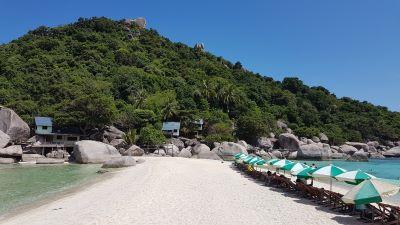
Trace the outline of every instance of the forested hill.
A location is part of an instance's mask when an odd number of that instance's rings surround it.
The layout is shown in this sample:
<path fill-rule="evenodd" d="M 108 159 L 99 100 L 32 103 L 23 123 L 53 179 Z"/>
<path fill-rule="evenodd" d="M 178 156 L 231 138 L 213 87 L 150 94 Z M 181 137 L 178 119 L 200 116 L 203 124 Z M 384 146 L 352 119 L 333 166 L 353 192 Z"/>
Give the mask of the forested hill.
<path fill-rule="evenodd" d="M 0 104 L 12 108 L 26 120 L 32 124 L 34 115 L 51 116 L 59 126 L 78 127 L 85 131 L 108 124 L 114 124 L 124 130 L 134 129 L 138 131 L 145 126 L 153 126 L 159 128 L 163 120 L 182 120 L 182 135 L 189 135 L 194 128 L 190 121 L 203 117 L 207 123 L 203 135 L 207 142 L 239 138 L 251 141 L 270 132 L 281 132 L 276 126 L 276 120 L 283 119 L 297 135 L 310 137 L 321 132 L 327 134 L 332 143 L 340 143 L 346 140 L 356 141 L 369 140 L 398 140 L 400 133 L 400 114 L 381 107 L 347 98 L 338 98 L 323 87 L 309 87 L 297 78 L 287 78 L 280 82 L 246 70 L 239 62 L 233 63 L 204 51 L 200 48 L 193 48 L 181 43 L 174 43 L 161 36 L 154 30 L 141 29 L 135 25 L 127 25 L 122 21 L 115 21 L 105 18 L 79 19 L 77 23 L 53 28 L 40 27 L 9 43 L 0 46 Z"/>

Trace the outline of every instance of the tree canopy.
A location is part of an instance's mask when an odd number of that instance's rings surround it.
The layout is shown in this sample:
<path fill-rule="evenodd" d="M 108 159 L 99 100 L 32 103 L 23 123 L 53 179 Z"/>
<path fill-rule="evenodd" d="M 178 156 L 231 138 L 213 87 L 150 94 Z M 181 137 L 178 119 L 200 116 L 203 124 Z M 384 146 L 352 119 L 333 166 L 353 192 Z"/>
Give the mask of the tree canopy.
<path fill-rule="evenodd" d="M 136 130 L 140 133 L 154 134 L 154 129 L 160 129 L 162 120 L 182 121 L 184 133 L 189 135 L 193 129 L 191 120 L 202 118 L 206 121 L 202 135 L 210 141 L 239 138 L 252 142 L 258 137 L 272 131 L 278 132 L 274 120 L 284 119 L 292 129 L 302 135 L 309 136 L 324 131 L 335 144 L 348 140 L 398 140 L 400 132 L 400 113 L 390 111 L 386 108 L 347 98 L 339 99 L 323 87 L 309 87 L 297 78 L 286 78 L 281 82 L 246 70 L 240 62 L 233 63 L 209 53 L 197 50 L 180 43 L 174 43 L 158 34 L 156 30 L 148 30 L 105 18 L 80 19 L 76 23 L 52 28 L 42 26 L 11 42 L 0 46 L 0 104 L 12 108 L 28 122 L 33 124 L 33 117 L 38 115 L 54 117 L 58 125 L 79 127 L 84 131 L 107 124 L 114 124 L 125 130 Z M 146 143 L 150 140 L 141 140 Z"/>

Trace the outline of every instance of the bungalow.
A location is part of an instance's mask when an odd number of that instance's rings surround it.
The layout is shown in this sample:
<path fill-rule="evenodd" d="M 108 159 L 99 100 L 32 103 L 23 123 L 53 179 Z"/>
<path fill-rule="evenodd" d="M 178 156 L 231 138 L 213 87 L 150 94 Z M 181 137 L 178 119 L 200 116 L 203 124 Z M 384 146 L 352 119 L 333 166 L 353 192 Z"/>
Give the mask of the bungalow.
<path fill-rule="evenodd" d="M 179 136 L 180 126 L 180 122 L 163 122 L 162 130 L 166 135 L 171 136 L 177 137 Z"/>
<path fill-rule="evenodd" d="M 58 129 L 53 126 L 52 118 L 48 117 L 35 117 L 35 126 L 36 142 L 30 146 L 33 151 L 39 154 L 45 155 L 50 152 L 56 149 L 60 149 L 65 150 L 70 153 L 72 152 L 75 142 L 81 140 L 82 136 L 80 131 L 68 129 Z"/>

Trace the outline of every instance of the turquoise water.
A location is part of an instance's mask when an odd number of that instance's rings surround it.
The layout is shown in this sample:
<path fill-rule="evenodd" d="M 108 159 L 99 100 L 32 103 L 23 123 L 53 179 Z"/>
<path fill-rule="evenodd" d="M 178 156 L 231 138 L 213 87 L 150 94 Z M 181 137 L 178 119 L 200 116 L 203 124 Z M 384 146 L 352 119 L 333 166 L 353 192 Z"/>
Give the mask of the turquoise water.
<path fill-rule="evenodd" d="M 396 159 L 391 160 L 389 159 L 380 160 L 376 159 L 373 159 L 368 162 L 361 162 L 339 161 L 299 161 L 302 162 L 307 162 L 308 166 L 312 164 L 310 163 L 314 163 L 318 166 L 323 166 L 328 165 L 331 163 L 335 165 L 343 168 L 347 170 L 355 170 L 359 169 L 363 171 L 371 174 L 377 177 L 391 179 L 400 179 L 400 160 Z"/>
<path fill-rule="evenodd" d="M 80 165 L 76 164 L 58 165 L 16 165 L 0 165 L 0 215 L 5 213 L 11 209 L 48 197 L 65 190 L 85 183 L 98 176 L 96 173 L 101 165 Z"/>

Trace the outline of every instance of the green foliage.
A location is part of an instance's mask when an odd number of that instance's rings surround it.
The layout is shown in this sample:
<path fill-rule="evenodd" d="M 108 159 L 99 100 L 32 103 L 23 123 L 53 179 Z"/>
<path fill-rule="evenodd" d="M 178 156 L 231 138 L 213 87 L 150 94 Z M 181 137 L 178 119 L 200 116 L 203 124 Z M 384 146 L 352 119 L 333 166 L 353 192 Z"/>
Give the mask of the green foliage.
<path fill-rule="evenodd" d="M 136 130 L 128 130 L 125 134 L 123 138 L 125 142 L 129 145 L 132 145 L 136 143 Z"/>
<path fill-rule="evenodd" d="M 155 127 L 148 126 L 141 129 L 139 136 L 138 142 L 142 145 L 147 145 L 152 146 L 159 145 L 163 144 L 166 140 L 165 136 L 164 135 L 161 130 L 157 129 L 153 128 Z"/>
<path fill-rule="evenodd" d="M 206 52 L 199 52 L 181 43 L 174 43 L 161 36 L 154 30 L 141 29 L 139 35 L 132 39 L 127 36 L 131 33 L 139 33 L 136 26 L 129 27 L 130 31 L 126 31 L 126 26 L 123 22 L 102 18 L 80 19 L 76 23 L 53 28 L 41 27 L 29 32 L 21 38 L 0 46 L 0 104 L 12 108 L 29 123 L 33 123 L 33 116 L 53 116 L 57 125 L 64 126 L 78 126 L 84 131 L 114 123 L 126 130 L 132 129 L 148 130 L 147 126 L 152 125 L 159 129 L 163 120 L 182 121 L 183 134 L 188 135 L 194 133 L 191 120 L 203 118 L 206 122 L 203 134 L 208 141 L 234 140 L 235 133 L 231 128 L 236 126 L 236 137 L 252 141 L 257 137 L 271 131 L 277 132 L 273 126 L 276 119 L 284 119 L 300 135 L 309 136 L 319 131 L 325 132 L 334 144 L 349 140 L 396 140 L 400 138 L 400 113 L 391 112 L 386 108 L 346 98 L 339 99 L 323 87 L 309 87 L 297 78 L 286 78 L 281 82 L 247 71 L 240 62 L 233 63 Z"/>
<path fill-rule="evenodd" d="M 302 137 L 312 138 L 314 136 L 319 136 L 320 130 L 318 128 L 312 127 L 299 127 L 294 130 L 294 132 L 295 134 Z"/>

